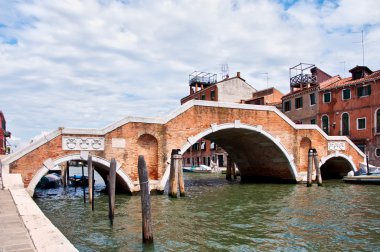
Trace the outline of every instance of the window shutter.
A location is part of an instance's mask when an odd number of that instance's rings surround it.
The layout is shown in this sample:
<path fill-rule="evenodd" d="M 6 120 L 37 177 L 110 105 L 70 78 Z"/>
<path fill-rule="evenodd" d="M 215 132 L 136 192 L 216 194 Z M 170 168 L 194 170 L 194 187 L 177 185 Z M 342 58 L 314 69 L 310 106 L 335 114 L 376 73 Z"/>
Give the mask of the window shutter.
<path fill-rule="evenodd" d="M 366 86 L 368 87 L 368 95 L 371 95 L 371 85 Z"/>

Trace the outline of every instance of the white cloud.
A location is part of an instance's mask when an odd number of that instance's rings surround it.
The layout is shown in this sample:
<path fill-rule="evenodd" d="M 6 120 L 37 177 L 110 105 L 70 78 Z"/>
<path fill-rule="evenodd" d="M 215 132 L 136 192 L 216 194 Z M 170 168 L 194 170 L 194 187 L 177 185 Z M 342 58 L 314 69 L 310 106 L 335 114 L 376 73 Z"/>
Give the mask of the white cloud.
<path fill-rule="evenodd" d="M 360 34 L 347 32 L 365 27 L 366 47 L 368 51 L 365 62 L 371 69 L 380 69 L 376 57 L 380 50 L 379 43 L 373 42 L 380 39 L 380 24 L 377 1 L 364 1 L 357 9 L 349 0 L 339 1 L 325 1 L 322 5 L 315 1 L 266 1 L 262 0 L 164 1 L 143 0 L 139 1 L 118 1 L 72 0 L 58 1 L 39 0 L 35 1 L 1 1 L 0 6 L 0 103 L 8 122 L 8 129 L 25 141 L 42 131 L 49 131 L 60 126 L 71 127 L 102 127 L 127 115 L 157 116 L 166 114 L 179 105 L 179 100 L 188 93 L 188 74 L 195 70 L 219 73 L 221 63 L 228 62 L 231 76 L 238 70 L 246 80 L 257 89 L 266 88 L 266 77 L 262 73 L 269 72 L 269 85 L 274 85 L 284 92 L 288 92 L 288 68 L 301 62 L 313 63 L 332 75 L 343 73 L 342 61 L 346 61 L 346 70 L 361 63 L 361 46 L 352 42 L 360 40 Z M 17 44 L 9 42 L 17 40 Z"/>

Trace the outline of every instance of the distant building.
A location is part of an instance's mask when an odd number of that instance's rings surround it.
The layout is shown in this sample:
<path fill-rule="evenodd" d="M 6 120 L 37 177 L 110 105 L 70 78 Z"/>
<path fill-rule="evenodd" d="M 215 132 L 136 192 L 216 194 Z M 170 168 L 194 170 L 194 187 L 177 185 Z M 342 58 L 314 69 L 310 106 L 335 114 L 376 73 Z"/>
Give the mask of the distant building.
<path fill-rule="evenodd" d="M 290 71 L 290 93 L 289 93 L 282 97 L 282 109 L 283 113 L 296 123 L 303 124 L 315 124 L 317 120 L 318 106 L 318 92 L 321 86 L 325 86 L 332 77 L 320 69 L 311 64 L 301 63 L 289 69 Z"/>
<path fill-rule="evenodd" d="M 380 70 L 374 72 L 365 66 L 357 66 L 350 70 L 351 77 L 345 78 L 336 77 L 331 80 L 329 84 L 319 90 L 319 110 L 317 123 L 328 135 L 343 135 L 347 136 L 364 152 L 369 153 L 369 163 L 380 167 Z"/>
<path fill-rule="evenodd" d="M 10 132 L 6 131 L 6 121 L 4 115 L 2 111 L 0 111 L 0 155 L 3 155 L 8 153 L 9 151 L 7 148 L 6 142 L 6 138 L 9 137 L 10 137 Z"/>
<path fill-rule="evenodd" d="M 283 95 L 280 91 L 273 87 L 258 91 L 252 94 L 252 98 L 247 100 L 242 100 L 242 103 L 249 104 L 260 105 L 264 105 L 275 106 L 281 110 L 282 106 L 282 99 Z"/>
<path fill-rule="evenodd" d="M 235 77 L 230 78 L 227 76 L 224 80 L 217 82 L 216 74 L 213 74 L 201 72 L 194 72 L 189 75 L 189 80 L 190 94 L 187 96 L 181 99 L 181 104 L 194 99 L 199 100 L 204 100 L 226 102 L 233 102 L 240 103 L 244 100 L 248 100 L 252 98 L 252 93 L 256 92 L 256 89 L 251 86 L 240 76 L 240 72 L 239 71 Z M 216 144 L 205 139 L 202 139 L 196 143 L 183 154 L 183 166 L 189 166 L 210 165 L 212 159 L 220 168 L 226 166 L 227 158 L 227 153 L 221 148 L 216 145 Z"/>

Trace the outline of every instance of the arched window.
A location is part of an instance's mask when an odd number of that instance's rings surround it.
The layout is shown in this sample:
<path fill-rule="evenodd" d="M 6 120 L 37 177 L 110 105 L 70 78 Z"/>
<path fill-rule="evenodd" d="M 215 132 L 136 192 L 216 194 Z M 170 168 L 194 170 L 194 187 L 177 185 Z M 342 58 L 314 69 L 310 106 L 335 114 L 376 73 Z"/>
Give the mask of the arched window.
<path fill-rule="evenodd" d="M 323 115 L 325 116 L 322 116 L 322 130 L 327 134 L 329 134 L 329 119 L 327 115 Z"/>
<path fill-rule="evenodd" d="M 344 136 L 348 136 L 349 134 L 350 127 L 349 120 L 349 114 L 347 113 L 343 113 L 341 119 L 341 135 Z"/>
<path fill-rule="evenodd" d="M 380 107 L 378 110 L 377 108 L 376 115 L 376 133 L 380 133 Z"/>

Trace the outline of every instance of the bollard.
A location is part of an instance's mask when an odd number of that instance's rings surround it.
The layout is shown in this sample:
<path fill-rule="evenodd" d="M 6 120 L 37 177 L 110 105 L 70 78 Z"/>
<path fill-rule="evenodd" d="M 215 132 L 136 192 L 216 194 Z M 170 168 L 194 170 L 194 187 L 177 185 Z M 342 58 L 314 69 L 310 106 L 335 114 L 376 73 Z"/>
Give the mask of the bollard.
<path fill-rule="evenodd" d="M 141 197 L 142 220 L 142 231 L 143 243 L 153 243 L 153 232 L 152 225 L 151 210 L 150 197 L 149 178 L 144 156 L 140 155 L 139 154 L 138 163 L 138 170 L 140 187 Z"/>
<path fill-rule="evenodd" d="M 116 162 L 114 158 L 111 159 L 110 167 L 108 183 L 108 187 L 109 205 L 109 218 L 111 222 L 112 225 L 113 223 L 114 218 L 115 200 L 115 193 L 116 175 Z"/>
<path fill-rule="evenodd" d="M 307 185 L 308 187 L 312 186 L 312 178 L 313 162 L 313 150 L 311 149 L 309 149 L 308 156 L 308 162 L 307 179 Z"/>
<path fill-rule="evenodd" d="M 93 176 L 94 174 L 92 162 L 92 157 L 90 154 L 88 157 L 88 162 L 87 160 L 88 166 L 88 186 L 89 202 L 91 205 L 92 211 L 94 210 L 93 197 L 94 178 Z"/>
<path fill-rule="evenodd" d="M 314 164 L 316 171 L 316 177 L 318 186 L 322 186 L 322 180 L 321 171 L 319 165 L 318 154 L 316 150 L 314 148 Z"/>
<path fill-rule="evenodd" d="M 232 161 L 230 156 L 228 154 L 227 159 L 227 163 L 226 178 L 227 180 L 231 180 L 231 175 L 232 165 Z"/>
<path fill-rule="evenodd" d="M 174 157 L 175 154 L 176 156 L 176 151 L 174 150 L 172 150 L 170 166 L 170 170 L 169 189 L 169 196 L 172 197 L 176 198 L 177 197 L 178 185 L 177 178 L 178 180 L 178 167 L 176 164 Z"/>

